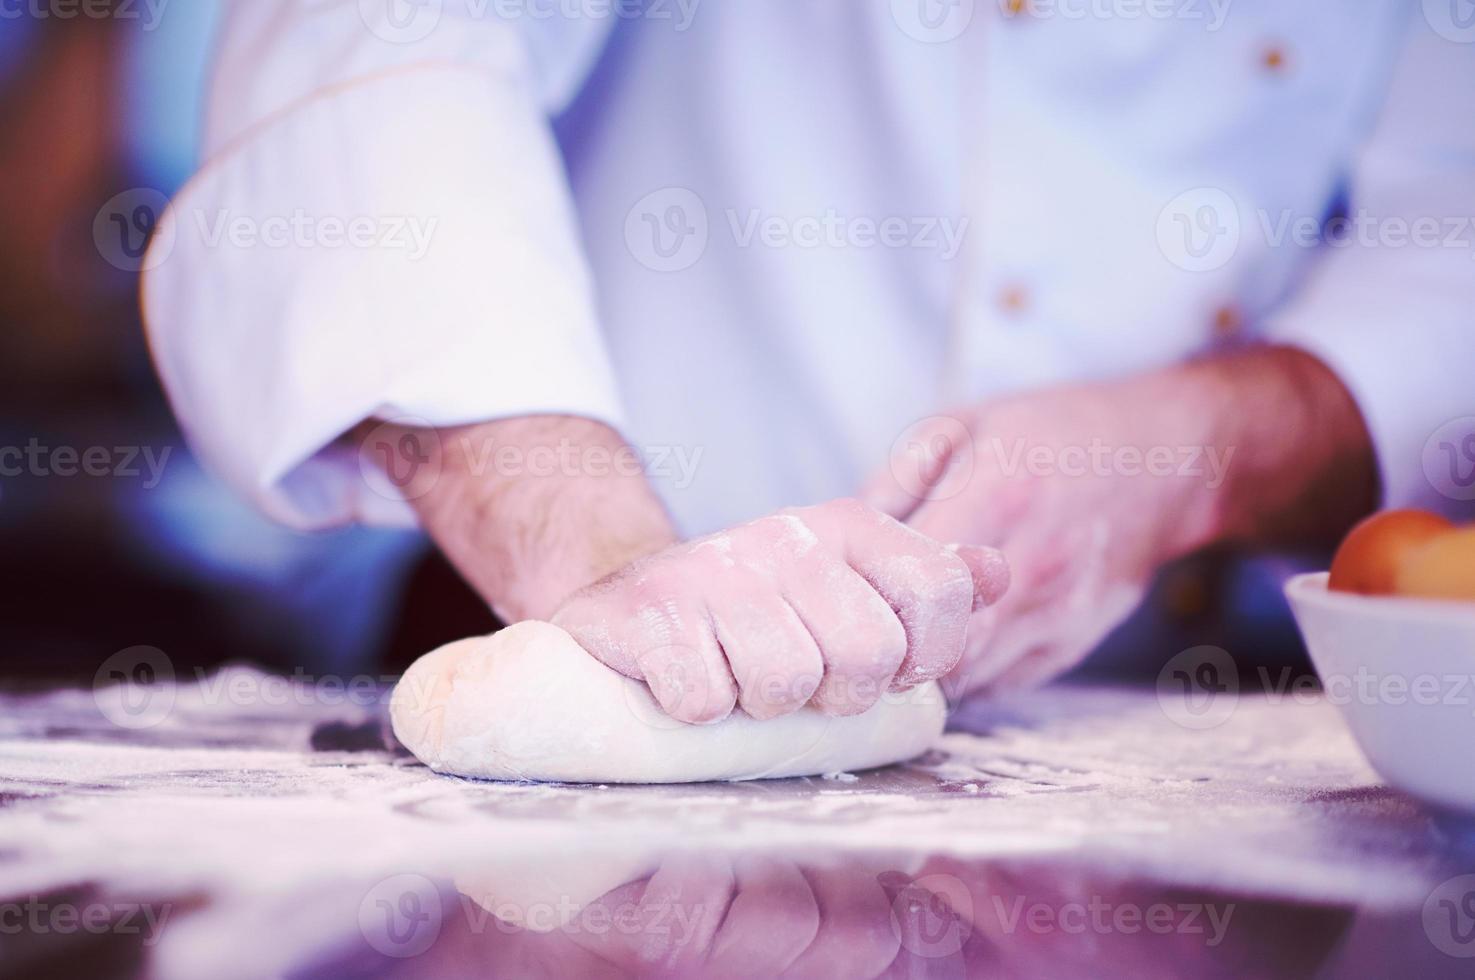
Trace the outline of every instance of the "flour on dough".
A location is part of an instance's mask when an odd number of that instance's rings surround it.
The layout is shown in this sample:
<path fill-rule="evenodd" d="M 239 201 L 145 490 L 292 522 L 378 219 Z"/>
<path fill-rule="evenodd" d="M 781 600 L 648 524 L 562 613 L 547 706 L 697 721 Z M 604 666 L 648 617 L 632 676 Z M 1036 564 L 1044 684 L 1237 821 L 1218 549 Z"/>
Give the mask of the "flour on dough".
<path fill-rule="evenodd" d="M 401 678 L 390 703 L 395 736 L 416 756 L 436 771 L 489 779 L 577 782 L 664 783 L 771 778 L 821 774 L 890 765 L 923 753 L 943 732 L 947 708 L 940 687 L 930 682 L 903 694 L 888 694 L 864 715 L 831 718 L 809 707 L 772 720 L 757 721 L 738 711 L 714 725 L 685 725 L 665 716 L 645 685 L 613 671 L 588 654 L 562 628 L 530 620 L 488 636 L 457 641 L 419 658 Z"/>

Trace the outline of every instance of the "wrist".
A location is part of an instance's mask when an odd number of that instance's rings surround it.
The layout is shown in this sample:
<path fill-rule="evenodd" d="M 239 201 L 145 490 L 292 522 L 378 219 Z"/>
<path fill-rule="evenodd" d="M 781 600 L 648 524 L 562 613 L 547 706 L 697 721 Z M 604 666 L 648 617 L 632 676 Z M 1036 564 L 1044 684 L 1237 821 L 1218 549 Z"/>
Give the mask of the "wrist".
<path fill-rule="evenodd" d="M 433 431 L 428 439 L 438 464 L 435 485 L 412 501 L 424 528 L 472 586 L 505 622 L 548 617 L 569 594 L 676 540 L 675 529 L 645 476 L 639 456 L 611 428 L 588 419 L 538 415 Z"/>
<path fill-rule="evenodd" d="M 1314 356 L 1294 348 L 1264 347 L 1190 364 L 1179 370 L 1177 381 L 1185 391 L 1196 391 L 1203 446 L 1231 459 L 1217 488 L 1204 487 L 1188 521 L 1200 547 L 1211 544 L 1302 545 L 1333 540 L 1377 503 L 1376 462 L 1369 434 L 1354 400 L 1333 372 Z"/>

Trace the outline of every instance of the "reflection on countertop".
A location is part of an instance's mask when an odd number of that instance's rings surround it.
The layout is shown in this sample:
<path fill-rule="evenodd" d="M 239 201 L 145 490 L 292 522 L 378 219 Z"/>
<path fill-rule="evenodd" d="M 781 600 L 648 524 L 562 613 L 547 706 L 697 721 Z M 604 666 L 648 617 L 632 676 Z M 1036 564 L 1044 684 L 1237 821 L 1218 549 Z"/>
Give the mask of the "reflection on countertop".
<path fill-rule="evenodd" d="M 955 731 L 919 761 L 875 772 L 767 782 L 665 786 L 491 784 L 436 776 L 385 740 L 382 688 L 273 680 L 239 668 L 170 689 L 167 710 L 125 716 L 104 689 L 0 695 L 0 976 L 584 977 L 619 976 L 1289 976 L 1468 975 L 1475 946 L 1475 832 L 1383 787 L 1357 752 L 1333 708 L 1313 697 L 1246 696 L 1213 728 L 1183 726 L 1149 689 L 1061 686 L 958 712 Z"/>

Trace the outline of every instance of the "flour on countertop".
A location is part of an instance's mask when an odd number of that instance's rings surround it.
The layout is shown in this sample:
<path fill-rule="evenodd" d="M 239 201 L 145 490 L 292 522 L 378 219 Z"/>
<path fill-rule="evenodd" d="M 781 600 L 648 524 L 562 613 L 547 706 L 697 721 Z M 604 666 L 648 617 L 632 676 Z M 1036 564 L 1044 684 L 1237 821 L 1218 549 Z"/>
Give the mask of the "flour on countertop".
<path fill-rule="evenodd" d="M 1022 695 L 1005 704 L 967 706 L 935 749 L 910 764 L 872 772 L 766 782 L 657 786 L 498 784 L 438 776 L 374 735 L 382 730 L 383 708 L 375 704 L 214 704 L 193 685 L 180 686 L 170 715 L 152 729 L 119 729 L 106 720 L 89 690 L 0 696 L 0 845 L 6 892 L 25 895 L 79 880 L 174 894 L 210 893 L 223 911 L 258 896 L 410 871 L 432 875 L 510 854 L 586 854 L 694 848 L 805 854 L 906 852 L 983 859 L 1059 854 L 1125 875 L 1302 900 L 1417 905 L 1442 873 L 1447 834 L 1419 805 L 1381 786 L 1330 705 L 1243 697 L 1231 721 L 1209 732 L 1180 729 L 1162 713 L 1152 690 L 1060 686 Z"/>

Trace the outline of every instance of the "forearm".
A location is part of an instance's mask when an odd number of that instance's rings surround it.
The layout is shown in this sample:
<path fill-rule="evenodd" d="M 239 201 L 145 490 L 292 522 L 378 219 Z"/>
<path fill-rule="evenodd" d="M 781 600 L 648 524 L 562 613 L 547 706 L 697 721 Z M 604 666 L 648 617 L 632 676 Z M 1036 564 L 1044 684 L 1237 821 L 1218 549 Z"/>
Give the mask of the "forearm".
<path fill-rule="evenodd" d="M 1332 542 L 1377 505 L 1378 483 L 1375 449 L 1355 402 L 1335 375 L 1315 357 L 1292 347 L 1266 347 L 1196 362 L 1179 369 L 1173 382 L 1188 392 L 1201 392 L 1197 399 L 1205 422 L 1206 442 L 1222 454 L 1233 452 L 1223 483 L 1203 499 L 1200 545 L 1231 542 L 1281 547 Z"/>
<path fill-rule="evenodd" d="M 549 617 L 566 596 L 632 561 L 670 545 L 678 537 L 663 506 L 645 478 L 638 455 L 609 427 L 587 419 L 561 416 L 532 416 L 431 431 L 408 429 L 388 437 L 413 436 L 431 457 L 435 479 L 412 499 L 422 526 L 464 577 L 505 621 Z"/>

